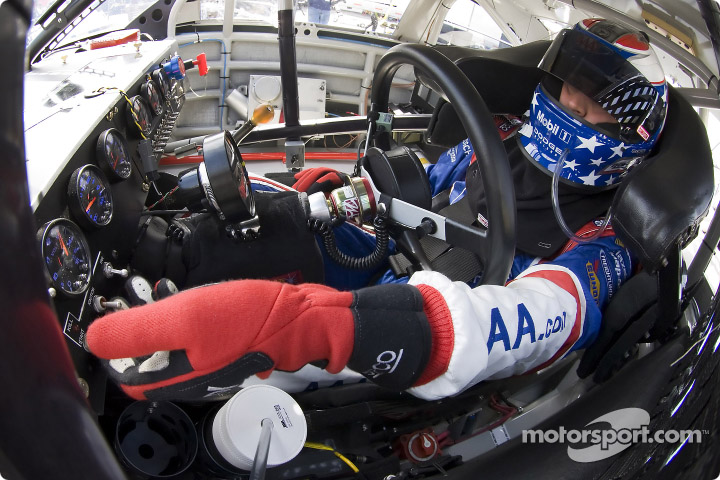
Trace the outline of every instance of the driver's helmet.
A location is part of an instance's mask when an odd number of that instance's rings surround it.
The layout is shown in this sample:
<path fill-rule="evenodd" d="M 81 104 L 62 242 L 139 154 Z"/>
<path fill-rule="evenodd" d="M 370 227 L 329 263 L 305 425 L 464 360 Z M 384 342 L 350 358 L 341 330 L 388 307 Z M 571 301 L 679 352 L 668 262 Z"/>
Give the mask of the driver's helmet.
<path fill-rule="evenodd" d="M 627 170 L 649 154 L 661 132 L 666 118 L 667 88 L 663 71 L 646 35 L 603 19 L 585 19 L 573 28 L 562 30 L 553 42 L 538 66 L 547 73 L 535 90 L 527 121 L 520 130 L 520 141 L 528 157 L 537 165 L 552 175 L 561 159 L 560 182 L 572 185 L 580 185 L 592 190 L 600 190 L 615 187 Z M 561 91 L 565 83 L 598 103 L 610 116 L 607 122 L 594 124 L 585 120 L 560 103 Z"/>

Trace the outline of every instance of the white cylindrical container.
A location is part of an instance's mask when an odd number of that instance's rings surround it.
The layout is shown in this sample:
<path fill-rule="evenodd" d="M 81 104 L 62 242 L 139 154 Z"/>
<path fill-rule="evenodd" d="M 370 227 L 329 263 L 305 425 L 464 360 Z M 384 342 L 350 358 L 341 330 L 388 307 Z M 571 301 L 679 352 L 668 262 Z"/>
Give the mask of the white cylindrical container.
<path fill-rule="evenodd" d="M 213 441 L 220 455 L 230 464 L 242 470 L 251 470 L 260 435 L 262 419 L 269 418 L 273 423 L 267 466 L 272 467 L 288 462 L 300 452 L 305 442 L 307 434 L 307 424 L 303 413 L 299 406 L 291 396 L 278 388 L 267 385 L 253 385 L 242 390 L 230 399 L 216 414 L 212 426 Z"/>

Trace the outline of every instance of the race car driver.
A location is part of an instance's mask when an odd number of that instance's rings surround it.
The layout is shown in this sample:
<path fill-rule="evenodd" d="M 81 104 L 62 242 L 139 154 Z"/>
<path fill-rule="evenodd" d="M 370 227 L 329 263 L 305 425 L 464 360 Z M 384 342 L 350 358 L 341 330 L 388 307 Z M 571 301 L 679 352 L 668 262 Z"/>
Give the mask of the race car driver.
<path fill-rule="evenodd" d="M 312 363 L 333 374 L 343 371 L 346 378 L 361 375 L 380 385 L 431 400 L 453 395 L 485 379 L 504 377 L 542 368 L 571 351 L 588 346 L 597 335 L 603 307 L 635 268 L 632 256 L 596 216 L 609 208 L 612 191 L 630 167 L 648 156 L 663 128 L 668 95 L 662 71 L 645 35 L 601 19 L 590 19 L 559 33 L 539 65 L 547 74 L 535 90 L 527 118 L 507 142 L 518 202 L 518 254 L 507 286 L 471 286 L 450 280 L 438 272 L 418 271 L 404 284 L 384 284 L 346 292 L 315 284 L 292 285 L 260 280 L 232 281 L 188 290 L 153 304 L 118 312 L 96 320 L 87 333 L 87 346 L 95 355 L 109 360 L 110 372 L 130 397 L 190 401 L 213 399 L 236 391 L 247 377 L 267 378 L 273 371 L 294 372 Z M 473 180 L 472 146 L 465 142 L 446 154 L 428 173 L 437 191 L 467 179 L 468 200 L 480 212 L 485 198 L 481 183 Z"/>

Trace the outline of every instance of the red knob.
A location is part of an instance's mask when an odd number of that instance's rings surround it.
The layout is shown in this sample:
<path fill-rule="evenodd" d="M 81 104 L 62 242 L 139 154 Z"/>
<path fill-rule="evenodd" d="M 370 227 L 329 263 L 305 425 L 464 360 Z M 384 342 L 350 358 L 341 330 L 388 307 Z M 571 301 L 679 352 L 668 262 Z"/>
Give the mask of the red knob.
<path fill-rule="evenodd" d="M 208 68 L 207 64 L 206 55 L 205 53 L 200 53 L 197 57 L 195 61 L 195 65 L 198 66 L 199 74 L 201 76 L 205 76 L 208 72 Z"/>
<path fill-rule="evenodd" d="M 427 461 L 436 456 L 439 450 L 439 445 L 435 436 L 429 432 L 421 432 L 413 435 L 408 443 L 407 448 L 410 459 L 419 462 Z"/>

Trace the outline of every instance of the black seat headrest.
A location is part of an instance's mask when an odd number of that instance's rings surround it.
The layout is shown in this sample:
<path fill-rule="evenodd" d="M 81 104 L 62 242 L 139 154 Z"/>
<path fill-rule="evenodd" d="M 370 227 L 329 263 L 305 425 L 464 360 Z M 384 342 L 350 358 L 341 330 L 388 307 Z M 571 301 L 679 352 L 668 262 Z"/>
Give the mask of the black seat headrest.
<path fill-rule="evenodd" d="M 714 188 L 712 153 L 704 124 L 691 105 L 673 88 L 669 87 L 668 113 L 665 126 L 654 153 L 631 171 L 619 187 L 614 199 L 612 225 L 619 239 L 638 256 L 643 267 L 651 273 L 657 271 L 664 263 L 668 255 L 676 245 L 683 246 L 697 234 L 699 223 L 708 212 Z"/>
<path fill-rule="evenodd" d="M 539 41 L 516 47 L 493 50 L 479 50 L 470 48 L 450 46 L 436 47 L 438 51 L 452 60 L 474 85 L 492 113 L 521 115 L 528 109 L 533 93 L 544 73 L 537 66 L 551 42 Z M 428 131 L 428 140 L 434 145 L 449 147 L 454 146 L 467 136 L 452 105 L 441 99 L 434 110 Z M 417 70 L 418 81 L 438 92 L 442 93 L 439 87 L 422 72 Z"/>

